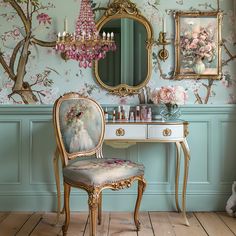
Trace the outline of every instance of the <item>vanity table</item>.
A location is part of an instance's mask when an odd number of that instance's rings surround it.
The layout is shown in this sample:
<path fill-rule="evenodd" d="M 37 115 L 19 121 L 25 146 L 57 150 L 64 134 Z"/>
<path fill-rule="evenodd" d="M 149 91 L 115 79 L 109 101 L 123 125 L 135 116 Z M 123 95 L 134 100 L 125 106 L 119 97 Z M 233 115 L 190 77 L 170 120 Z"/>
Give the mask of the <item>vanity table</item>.
<path fill-rule="evenodd" d="M 179 205 L 178 193 L 179 185 L 180 158 L 180 152 L 182 147 L 184 155 L 184 173 L 182 195 L 182 211 L 186 226 L 190 226 L 186 214 L 186 191 L 188 174 L 190 155 L 190 153 L 186 137 L 187 137 L 188 133 L 188 122 L 179 120 L 180 121 L 170 121 L 166 122 L 158 121 L 142 121 L 138 122 L 122 121 L 111 121 L 106 123 L 105 138 L 105 143 L 115 148 L 122 148 L 128 147 L 135 144 L 139 142 L 156 142 L 171 143 L 175 143 L 176 147 L 176 162 L 175 185 L 175 201 L 177 210 L 181 213 L 181 209 Z"/>

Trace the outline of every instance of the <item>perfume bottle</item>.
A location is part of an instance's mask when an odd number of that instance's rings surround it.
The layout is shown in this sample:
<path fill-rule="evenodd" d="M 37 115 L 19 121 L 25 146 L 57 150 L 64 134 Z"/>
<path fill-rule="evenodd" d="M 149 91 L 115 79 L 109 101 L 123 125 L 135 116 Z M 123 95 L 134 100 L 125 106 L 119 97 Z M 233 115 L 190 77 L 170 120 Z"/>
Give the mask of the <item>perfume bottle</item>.
<path fill-rule="evenodd" d="M 129 120 L 132 121 L 134 121 L 134 112 L 132 111 L 131 110 Z"/>
<path fill-rule="evenodd" d="M 122 107 L 118 106 L 118 110 L 117 119 L 120 120 L 122 119 L 122 115 L 121 108 Z"/>
<path fill-rule="evenodd" d="M 104 113 L 105 120 L 108 121 L 108 113 L 107 108 L 106 106 Z"/>
<path fill-rule="evenodd" d="M 136 121 L 140 121 L 140 106 L 136 106 L 136 118 L 135 116 Z"/>
<path fill-rule="evenodd" d="M 141 120 L 143 120 L 143 121 L 147 119 L 147 111 L 146 106 L 142 106 L 141 109 L 140 114 L 141 118 L 140 116 Z"/>
<path fill-rule="evenodd" d="M 113 110 L 112 120 L 115 121 L 116 121 L 116 112 L 117 111 Z"/>
<path fill-rule="evenodd" d="M 147 120 L 150 121 L 152 120 L 152 111 L 150 106 L 148 109 L 147 116 Z"/>

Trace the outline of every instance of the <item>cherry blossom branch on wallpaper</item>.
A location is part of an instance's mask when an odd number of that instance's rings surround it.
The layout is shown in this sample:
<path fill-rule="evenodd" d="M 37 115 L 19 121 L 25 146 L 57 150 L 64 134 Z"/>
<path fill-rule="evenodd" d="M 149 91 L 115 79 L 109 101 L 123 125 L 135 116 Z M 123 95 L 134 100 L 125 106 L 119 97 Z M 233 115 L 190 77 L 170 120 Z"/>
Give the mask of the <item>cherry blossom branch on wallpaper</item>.
<path fill-rule="evenodd" d="M 25 104 L 36 103 L 41 100 L 40 96 L 44 96 L 41 91 L 33 90 L 32 87 L 36 84 L 31 84 L 28 82 L 24 81 L 25 75 L 27 72 L 26 68 L 31 50 L 31 46 L 36 45 L 44 47 L 51 47 L 55 46 L 55 41 L 51 42 L 43 41 L 36 38 L 32 33 L 33 29 L 32 24 L 32 20 L 33 14 L 37 14 L 37 20 L 41 23 L 47 24 L 51 24 L 51 18 L 47 14 L 43 13 L 39 14 L 39 10 L 47 9 L 51 6 L 44 6 L 39 4 L 38 0 L 4 0 L 4 2 L 9 4 L 17 13 L 20 18 L 22 23 L 24 26 L 24 32 L 25 30 L 24 38 L 18 42 L 13 50 L 10 60 L 9 65 L 4 58 L 4 53 L 0 51 L 0 63 L 9 77 L 14 83 L 12 89 L 12 93 L 7 97 L 11 98 L 15 101 L 12 97 L 14 95 L 19 95 Z M 15 66 L 16 62 L 18 64 Z M 16 71 L 14 70 L 16 66 Z M 25 11 L 22 9 L 26 9 Z"/>

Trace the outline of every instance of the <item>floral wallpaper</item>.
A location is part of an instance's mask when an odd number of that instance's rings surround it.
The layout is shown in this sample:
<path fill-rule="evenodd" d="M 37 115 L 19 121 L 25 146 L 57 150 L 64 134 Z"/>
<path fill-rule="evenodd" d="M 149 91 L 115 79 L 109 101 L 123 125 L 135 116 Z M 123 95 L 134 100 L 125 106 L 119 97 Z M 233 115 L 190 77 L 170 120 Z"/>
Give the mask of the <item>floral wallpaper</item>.
<path fill-rule="evenodd" d="M 152 56 L 153 69 L 151 79 L 146 88 L 143 89 L 140 94 L 124 98 L 108 94 L 105 90 L 101 89 L 95 80 L 92 69 L 81 69 L 76 61 L 65 61 L 56 53 L 54 49 L 57 32 L 63 31 L 63 22 L 65 17 L 67 17 L 69 31 L 74 31 L 75 21 L 79 12 L 80 0 L 67 0 L 66 3 L 60 1 L 36 0 L 0 0 L 0 104 L 52 104 L 57 97 L 62 94 L 69 91 L 76 91 L 94 98 L 102 104 L 136 104 L 149 102 L 149 94 L 154 88 L 167 85 L 182 86 L 186 89 L 188 96 L 187 104 L 221 104 L 236 103 L 236 69 L 235 65 L 236 53 L 236 2 L 233 0 L 167 0 L 133 0 L 146 18 L 151 22 L 154 30 L 154 37 L 157 38 L 161 29 L 162 17 L 166 18 L 167 37 L 174 42 L 174 19 L 171 13 L 172 10 L 194 10 L 207 11 L 216 10 L 219 4 L 220 9 L 224 11 L 224 15 L 222 31 L 223 41 L 222 51 L 223 69 L 223 78 L 221 81 L 203 80 L 187 80 L 175 81 L 172 79 L 174 64 L 174 43 L 168 46 L 170 57 L 164 62 L 160 61 L 157 55 L 158 51 L 158 47 L 154 46 Z M 108 6 L 109 0 L 91 0 L 92 6 L 97 18 L 103 13 L 101 9 Z"/>

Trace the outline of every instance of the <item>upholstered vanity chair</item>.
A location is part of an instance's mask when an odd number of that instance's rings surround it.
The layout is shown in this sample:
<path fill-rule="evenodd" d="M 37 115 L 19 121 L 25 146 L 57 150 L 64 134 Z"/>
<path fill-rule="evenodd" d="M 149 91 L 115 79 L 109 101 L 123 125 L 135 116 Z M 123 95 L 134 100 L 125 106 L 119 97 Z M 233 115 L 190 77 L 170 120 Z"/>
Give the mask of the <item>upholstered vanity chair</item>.
<path fill-rule="evenodd" d="M 105 126 L 103 110 L 98 103 L 91 99 L 83 97 L 76 93 L 67 93 L 58 99 L 54 105 L 53 116 L 57 145 L 57 149 L 62 160 L 63 177 L 64 185 L 64 193 L 65 221 L 62 228 L 63 236 L 67 234 L 70 218 L 69 200 L 71 187 L 83 189 L 88 192 L 88 199 L 90 222 L 90 235 L 96 235 L 97 216 L 99 225 L 101 223 L 102 195 L 102 190 L 107 189 L 117 190 L 130 187 L 132 183 L 136 180 L 138 181 L 138 194 L 134 214 L 134 220 L 137 230 L 141 227 L 138 218 L 138 213 L 144 189 L 145 189 L 144 170 L 143 165 L 132 162 L 128 160 L 111 158 L 103 158 L 102 152 L 102 148 Z"/>

